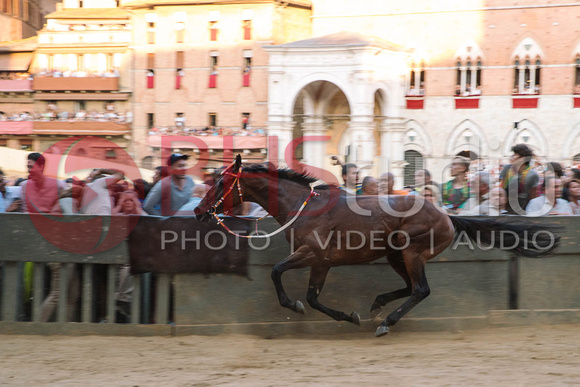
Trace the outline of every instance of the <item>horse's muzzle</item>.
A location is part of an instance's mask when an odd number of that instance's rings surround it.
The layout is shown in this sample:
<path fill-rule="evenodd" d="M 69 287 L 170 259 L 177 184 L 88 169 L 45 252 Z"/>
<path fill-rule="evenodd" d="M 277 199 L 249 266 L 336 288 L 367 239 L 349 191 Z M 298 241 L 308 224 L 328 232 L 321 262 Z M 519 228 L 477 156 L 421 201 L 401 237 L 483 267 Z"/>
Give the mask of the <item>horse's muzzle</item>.
<path fill-rule="evenodd" d="M 200 213 L 197 213 L 197 208 L 196 210 L 196 219 L 201 222 L 206 223 L 210 222 L 211 216 L 209 212 Z"/>

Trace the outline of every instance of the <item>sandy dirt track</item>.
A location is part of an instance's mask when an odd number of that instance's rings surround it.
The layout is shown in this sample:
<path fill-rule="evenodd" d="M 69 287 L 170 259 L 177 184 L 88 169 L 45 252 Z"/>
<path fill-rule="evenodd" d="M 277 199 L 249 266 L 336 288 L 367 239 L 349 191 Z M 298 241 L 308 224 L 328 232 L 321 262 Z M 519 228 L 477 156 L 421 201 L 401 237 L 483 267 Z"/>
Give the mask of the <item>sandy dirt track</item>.
<path fill-rule="evenodd" d="M 367 334 L 341 335 L 333 338 L 293 337 L 269 339 L 238 335 L 172 337 L 116 337 L 22 336 L 0 335 L 0 386 L 284 386 L 296 385 L 321 386 L 365 385 L 370 386 L 543 386 L 580 385 L 580 325 L 561 325 L 508 328 L 489 328 L 484 330 L 453 333 L 395 332 L 379 339 Z"/>

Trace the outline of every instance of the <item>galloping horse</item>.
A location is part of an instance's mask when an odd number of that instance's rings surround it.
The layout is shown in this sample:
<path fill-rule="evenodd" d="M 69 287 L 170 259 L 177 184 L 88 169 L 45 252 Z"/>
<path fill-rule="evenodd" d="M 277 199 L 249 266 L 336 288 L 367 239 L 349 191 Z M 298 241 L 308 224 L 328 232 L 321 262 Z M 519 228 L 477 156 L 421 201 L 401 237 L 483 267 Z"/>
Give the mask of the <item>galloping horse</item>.
<path fill-rule="evenodd" d="M 305 313 L 303 303 L 289 299 L 280 280 L 286 270 L 311 267 L 308 291 L 306 298 L 309 305 L 338 321 L 346 321 L 360 325 L 360 315 L 354 311 L 349 315 L 321 304 L 318 299 L 330 267 L 357 264 L 374 261 L 386 255 L 389 264 L 405 281 L 407 287 L 377 296 L 370 310 L 371 318 L 377 317 L 382 307 L 394 300 L 409 297 L 404 303 L 389 314 L 377 328 L 376 336 L 384 335 L 407 313 L 431 293 L 425 273 L 426 262 L 439 254 L 453 242 L 455 235 L 463 232 L 472 240 L 495 247 L 509 246 L 520 255 L 535 257 L 547 254 L 557 246 L 559 239 L 536 226 L 491 219 L 468 219 L 447 215 L 419 196 L 351 196 L 335 186 L 325 185 L 311 187 L 319 179 L 287 169 L 278 169 L 268 165 L 255 165 L 243 167 L 239 154 L 195 210 L 198 219 L 207 221 L 213 216 L 220 221 L 216 214 L 224 212 L 224 203 L 234 207 L 243 200 L 257 203 L 272 215 L 283 228 L 292 226 L 295 250 L 292 254 L 274 266 L 271 276 L 281 305 L 298 313 Z M 286 228 L 286 237 L 290 242 L 291 230 Z M 383 233 L 383 238 L 375 238 L 377 232 Z M 348 249 L 348 244 L 356 245 L 357 249 Z"/>

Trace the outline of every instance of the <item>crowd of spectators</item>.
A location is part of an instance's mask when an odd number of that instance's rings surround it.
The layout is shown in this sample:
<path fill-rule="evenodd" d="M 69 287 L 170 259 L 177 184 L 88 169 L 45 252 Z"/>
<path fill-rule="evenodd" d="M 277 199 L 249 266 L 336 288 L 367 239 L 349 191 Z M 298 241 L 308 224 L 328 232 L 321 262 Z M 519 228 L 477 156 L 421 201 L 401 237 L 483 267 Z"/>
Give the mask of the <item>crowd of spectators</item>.
<path fill-rule="evenodd" d="M 548 162 L 543 164 L 535 162 L 532 150 L 526 144 L 518 144 L 513 147 L 509 165 L 503 165 L 498 175 L 487 169 L 470 171 L 472 161 L 468 158 L 457 156 L 452 160 L 449 170 L 451 179 L 441 184 L 434 182 L 429 171 L 425 169 L 416 171 L 414 176 L 415 184 L 398 191 L 394 190 L 394 175 L 386 172 L 377 180 L 370 176 L 365 177 L 359 184 L 358 177 L 359 170 L 355 164 L 340 164 L 335 157 L 335 163 L 342 166 L 343 189 L 349 194 L 364 195 L 421 195 L 442 211 L 452 215 L 479 216 L 517 215 L 534 216 L 567 215 L 580 215 L 580 169 L 564 168 L 558 162 Z"/>
<path fill-rule="evenodd" d="M 216 127 L 212 126 L 198 127 L 167 126 L 169 127 L 156 127 L 149 129 L 149 135 L 156 135 L 167 136 L 174 135 L 197 136 L 266 136 L 266 130 L 262 128 L 249 128 L 245 129 L 242 127 Z"/>
<path fill-rule="evenodd" d="M 42 70 L 31 76 L 35 78 L 40 77 L 47 77 L 60 78 L 77 77 L 81 78 L 90 77 L 119 77 L 119 71 L 117 68 L 113 68 L 113 69 L 101 71 L 97 70 L 81 70 L 59 69 L 55 69 L 51 71 L 46 70 Z"/>
<path fill-rule="evenodd" d="M 27 111 L 23 111 L 18 113 L 10 114 L 0 111 L 0 121 L 59 121 L 68 122 L 81 121 L 104 122 L 114 122 L 123 124 L 125 123 L 129 124 L 133 122 L 133 114 L 130 110 L 124 113 L 115 111 L 114 104 L 110 103 L 105 104 L 103 112 L 94 110 L 90 111 L 82 110 L 74 111 L 60 110 L 54 102 L 47 105 L 47 111 L 42 113 L 32 113 Z"/>

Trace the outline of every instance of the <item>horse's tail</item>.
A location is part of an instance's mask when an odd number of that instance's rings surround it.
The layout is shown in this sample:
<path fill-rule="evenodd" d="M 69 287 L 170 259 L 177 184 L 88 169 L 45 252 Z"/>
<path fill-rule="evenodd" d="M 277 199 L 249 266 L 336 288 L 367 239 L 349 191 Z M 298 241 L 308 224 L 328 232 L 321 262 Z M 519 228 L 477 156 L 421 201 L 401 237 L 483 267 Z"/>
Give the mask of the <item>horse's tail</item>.
<path fill-rule="evenodd" d="M 490 218 L 482 219 L 477 219 L 454 216 L 449 216 L 455 228 L 455 236 L 457 240 L 464 233 L 468 237 L 479 245 L 490 246 L 510 251 L 523 256 L 535 258 L 546 256 L 555 250 L 558 246 L 560 239 L 554 232 L 560 227 L 550 226 L 540 226 L 529 223 L 526 223 L 509 221 L 507 217 L 500 220 Z"/>

